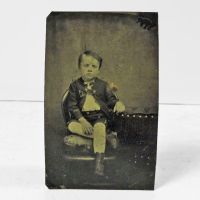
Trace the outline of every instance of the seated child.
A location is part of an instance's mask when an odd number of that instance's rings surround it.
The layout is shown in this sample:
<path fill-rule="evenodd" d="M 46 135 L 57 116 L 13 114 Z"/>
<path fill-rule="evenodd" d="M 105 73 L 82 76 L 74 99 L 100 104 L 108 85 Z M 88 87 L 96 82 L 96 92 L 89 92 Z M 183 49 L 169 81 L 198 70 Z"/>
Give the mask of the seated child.
<path fill-rule="evenodd" d="M 124 104 L 115 96 L 110 87 L 108 83 L 96 77 L 99 74 L 102 63 L 102 59 L 99 55 L 94 52 L 90 51 L 84 51 L 79 57 L 78 62 L 78 66 L 80 71 L 81 77 L 74 81 L 70 84 L 67 102 L 67 108 L 71 119 L 68 123 L 67 127 L 69 131 L 73 133 L 81 136 L 87 138 L 91 138 L 93 142 L 93 148 L 96 155 L 96 161 L 95 174 L 100 175 L 104 175 L 104 167 L 103 163 L 106 144 L 106 131 L 108 124 L 110 116 L 110 110 L 117 112 L 123 112 L 125 108 Z"/>

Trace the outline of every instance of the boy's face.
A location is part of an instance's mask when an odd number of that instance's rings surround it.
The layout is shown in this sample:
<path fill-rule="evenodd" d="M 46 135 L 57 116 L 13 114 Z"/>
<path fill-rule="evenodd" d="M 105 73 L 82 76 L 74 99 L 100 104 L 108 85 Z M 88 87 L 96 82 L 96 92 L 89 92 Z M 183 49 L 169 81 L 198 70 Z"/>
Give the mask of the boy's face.
<path fill-rule="evenodd" d="M 86 81 L 91 80 L 96 77 L 99 73 L 99 64 L 98 60 L 97 60 L 93 57 L 89 55 L 83 55 L 82 58 L 80 65 L 80 69 L 81 75 L 83 79 L 84 80 Z"/>

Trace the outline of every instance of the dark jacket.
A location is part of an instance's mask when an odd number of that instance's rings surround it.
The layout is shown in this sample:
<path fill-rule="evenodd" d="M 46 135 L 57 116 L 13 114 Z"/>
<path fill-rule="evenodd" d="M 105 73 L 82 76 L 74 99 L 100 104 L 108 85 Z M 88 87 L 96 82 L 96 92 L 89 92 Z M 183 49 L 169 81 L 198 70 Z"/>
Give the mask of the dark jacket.
<path fill-rule="evenodd" d="M 85 101 L 86 96 L 87 92 L 86 91 L 86 87 L 82 78 L 79 78 L 71 83 L 69 87 L 69 90 L 67 98 L 67 108 L 69 113 L 71 117 L 69 118 L 74 119 L 72 118 L 78 119 L 83 116 L 82 113 L 82 108 Z M 98 78 L 95 78 L 92 88 L 92 90 L 90 91 L 100 106 L 101 109 L 108 118 L 109 116 L 109 111 L 113 109 L 118 99 L 114 94 L 108 84 L 108 83 Z"/>

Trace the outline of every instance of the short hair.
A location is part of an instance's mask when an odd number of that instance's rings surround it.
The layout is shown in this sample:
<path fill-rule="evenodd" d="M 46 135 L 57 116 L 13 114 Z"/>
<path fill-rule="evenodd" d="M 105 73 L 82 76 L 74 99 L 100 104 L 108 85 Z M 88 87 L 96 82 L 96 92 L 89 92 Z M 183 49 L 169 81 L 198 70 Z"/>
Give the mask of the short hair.
<path fill-rule="evenodd" d="M 80 69 L 80 65 L 82 60 L 83 55 L 87 55 L 91 56 L 96 59 L 99 63 L 99 70 L 101 68 L 102 64 L 102 58 L 96 53 L 90 50 L 87 50 L 85 51 L 81 54 L 80 55 L 78 59 L 78 66 Z"/>

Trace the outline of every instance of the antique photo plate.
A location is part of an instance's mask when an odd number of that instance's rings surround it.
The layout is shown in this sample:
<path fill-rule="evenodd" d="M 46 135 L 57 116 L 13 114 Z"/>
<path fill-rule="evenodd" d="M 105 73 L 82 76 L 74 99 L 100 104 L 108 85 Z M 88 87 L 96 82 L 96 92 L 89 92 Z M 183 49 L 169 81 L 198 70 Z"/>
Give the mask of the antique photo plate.
<path fill-rule="evenodd" d="M 45 151 L 46 173 L 46 184 L 48 188 L 67 189 L 71 188 L 90 189 L 123 189 L 154 190 L 157 144 L 158 108 L 158 14 L 153 12 L 144 13 L 92 12 L 53 12 L 47 18 L 46 37 L 45 84 Z"/>

